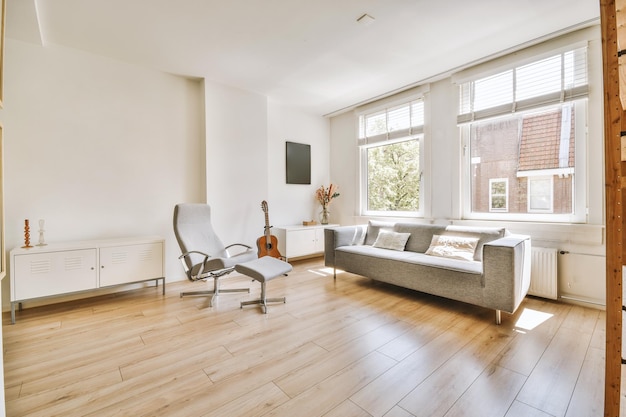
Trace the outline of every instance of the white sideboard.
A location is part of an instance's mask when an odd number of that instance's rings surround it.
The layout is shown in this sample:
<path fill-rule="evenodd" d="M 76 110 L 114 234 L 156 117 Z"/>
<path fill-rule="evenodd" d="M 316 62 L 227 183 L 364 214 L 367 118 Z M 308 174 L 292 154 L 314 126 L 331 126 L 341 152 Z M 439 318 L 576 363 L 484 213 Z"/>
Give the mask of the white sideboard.
<path fill-rule="evenodd" d="M 321 225 L 303 226 L 299 225 L 287 226 L 277 226 L 272 229 L 273 233 L 276 237 L 278 242 L 278 250 L 285 259 L 308 256 L 324 253 L 324 228 L 340 226 L 337 224 L 328 224 L 326 225 Z"/>
<path fill-rule="evenodd" d="M 32 299 L 72 293 L 118 285 L 154 280 L 157 286 L 160 279 L 163 285 L 162 291 L 165 295 L 165 269 L 164 260 L 165 240 L 159 236 L 141 237 L 73 242 L 51 244 L 26 248 L 18 247 L 10 251 L 11 321 L 15 324 L 15 304 Z"/>

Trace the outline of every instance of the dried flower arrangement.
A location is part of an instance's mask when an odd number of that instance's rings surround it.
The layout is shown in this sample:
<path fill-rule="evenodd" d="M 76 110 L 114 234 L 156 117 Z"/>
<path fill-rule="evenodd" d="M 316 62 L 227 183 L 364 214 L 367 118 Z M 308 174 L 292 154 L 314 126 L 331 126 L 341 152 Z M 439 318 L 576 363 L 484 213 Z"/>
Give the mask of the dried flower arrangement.
<path fill-rule="evenodd" d="M 331 183 L 327 189 L 323 185 L 317 189 L 315 194 L 317 201 L 321 204 L 323 209 L 326 209 L 332 200 L 341 195 L 337 191 L 338 187 Z"/>

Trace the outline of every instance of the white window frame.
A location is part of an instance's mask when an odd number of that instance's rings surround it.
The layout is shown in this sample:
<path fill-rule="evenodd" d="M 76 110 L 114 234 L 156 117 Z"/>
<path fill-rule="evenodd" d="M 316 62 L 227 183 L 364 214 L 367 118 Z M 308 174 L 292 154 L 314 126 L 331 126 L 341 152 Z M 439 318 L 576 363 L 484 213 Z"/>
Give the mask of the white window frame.
<path fill-rule="evenodd" d="M 552 213 L 554 208 L 554 176 L 548 175 L 544 175 L 542 176 L 528 176 L 527 179 L 528 182 L 527 187 L 527 209 L 529 213 Z M 533 186 L 532 184 L 538 181 L 549 181 L 549 207 L 545 209 L 535 208 L 532 207 L 532 190 Z"/>
<path fill-rule="evenodd" d="M 460 134 L 461 156 L 461 173 L 462 219 L 474 220 L 533 221 L 540 222 L 563 223 L 586 223 L 588 214 L 587 192 L 586 185 L 589 178 L 587 167 L 587 120 L 589 112 L 588 105 L 588 85 L 575 87 L 561 93 L 561 103 L 551 104 L 547 102 L 543 106 L 540 99 L 530 99 L 518 104 L 508 105 L 513 110 L 508 113 L 502 113 L 503 106 L 497 109 L 488 109 L 480 113 L 474 112 L 470 109 L 457 117 Z M 519 114 L 541 111 L 555 105 L 561 105 L 567 101 L 575 107 L 575 138 L 575 166 L 572 172 L 567 173 L 574 176 L 573 184 L 572 213 L 566 214 L 556 214 L 543 211 L 535 211 L 527 213 L 482 212 L 472 212 L 472 204 L 471 185 L 472 165 L 470 148 L 470 125 L 476 120 L 485 120 L 510 117 Z M 481 73 L 472 72 L 470 78 L 464 77 L 455 79 L 460 88 L 467 86 L 466 82 L 487 77 L 511 68 L 541 60 L 555 53 L 547 52 L 532 58 L 527 57 L 523 61 L 511 63 L 507 68 L 488 69 Z M 583 45 L 579 44 L 574 46 L 561 48 L 557 53 L 575 49 Z M 460 106 L 467 106 L 466 102 L 459 101 Z M 587 81 L 589 78 L 589 70 L 587 69 Z M 589 57 L 587 51 L 587 67 Z M 466 88 L 463 91 L 470 91 Z"/>
<path fill-rule="evenodd" d="M 509 208 L 508 202 L 509 200 L 509 187 L 508 178 L 494 178 L 489 180 L 489 212 L 508 212 Z M 493 189 L 492 185 L 495 183 L 501 183 L 503 182 L 505 186 L 505 190 L 503 195 L 497 194 L 493 195 Z M 494 195 L 496 197 L 500 197 L 504 196 L 505 200 L 505 204 L 504 208 L 493 208 L 493 199 Z"/>
<path fill-rule="evenodd" d="M 391 100 L 373 105 L 367 105 L 355 111 L 358 136 L 357 141 L 359 157 L 359 214 L 365 216 L 397 218 L 408 217 L 425 217 L 425 188 L 427 184 L 425 178 L 425 134 L 428 109 L 427 93 L 429 89 L 428 85 L 419 86 L 412 94 L 406 94 Z M 368 209 L 368 172 L 367 149 L 372 147 L 403 142 L 409 140 L 418 140 L 420 158 L 419 163 L 420 170 L 419 177 L 420 182 L 419 207 L 418 211 L 377 211 Z M 362 116 L 381 114 L 387 112 L 391 112 L 403 106 L 416 101 L 423 101 L 423 116 L 420 120 L 423 124 L 415 128 L 411 127 L 408 131 L 398 132 L 391 130 L 386 134 L 380 134 L 370 138 L 366 137 L 364 124 L 360 122 Z"/>
<path fill-rule="evenodd" d="M 574 176 L 573 190 L 573 212 L 569 214 L 559 214 L 540 212 L 527 213 L 477 212 L 472 211 L 471 179 L 472 163 L 470 156 L 470 124 L 460 125 L 461 144 L 463 148 L 461 164 L 462 168 L 461 174 L 462 178 L 462 218 L 472 220 L 532 221 L 558 223 L 585 223 L 587 219 L 587 194 L 586 183 L 588 178 L 587 165 L 587 124 L 586 117 L 580 117 L 587 114 L 588 103 L 586 99 L 574 101 L 575 111 L 577 116 L 575 120 L 575 147 L 576 151 L 575 160 L 575 166 L 573 170 L 569 169 L 562 173 Z M 576 180 L 580 177 L 584 180 Z"/>

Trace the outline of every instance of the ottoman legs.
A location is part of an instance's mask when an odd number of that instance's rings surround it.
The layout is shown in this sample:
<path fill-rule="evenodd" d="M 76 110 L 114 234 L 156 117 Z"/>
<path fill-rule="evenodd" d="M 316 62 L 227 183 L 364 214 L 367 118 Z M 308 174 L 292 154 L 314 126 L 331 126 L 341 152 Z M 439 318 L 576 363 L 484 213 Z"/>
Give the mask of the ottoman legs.
<path fill-rule="evenodd" d="M 246 275 L 261 283 L 261 297 L 260 299 L 241 302 L 240 309 L 245 305 L 250 305 L 257 304 L 261 305 L 264 313 L 267 314 L 267 303 L 272 302 L 279 302 L 286 303 L 285 297 L 279 298 L 267 298 L 266 293 L 266 283 L 271 280 L 281 275 L 285 275 L 293 269 L 290 264 L 278 259 L 268 256 L 264 256 L 260 258 L 236 265 L 235 270 L 244 275 Z"/>
<path fill-rule="evenodd" d="M 261 305 L 264 314 L 267 314 L 267 303 L 278 302 L 286 303 L 286 297 L 272 298 L 266 298 L 266 282 L 261 282 L 261 298 L 255 300 L 245 301 L 241 302 L 240 308 L 246 305 L 255 305 L 257 304 Z"/>

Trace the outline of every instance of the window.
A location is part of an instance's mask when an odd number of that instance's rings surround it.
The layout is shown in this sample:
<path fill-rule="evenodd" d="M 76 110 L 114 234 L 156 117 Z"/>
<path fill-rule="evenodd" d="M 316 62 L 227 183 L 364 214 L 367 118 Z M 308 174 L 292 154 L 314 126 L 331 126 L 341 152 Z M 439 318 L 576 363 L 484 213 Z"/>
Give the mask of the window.
<path fill-rule="evenodd" d="M 568 222 L 581 222 L 586 220 L 585 180 L 585 155 L 587 108 L 587 70 L 586 47 L 557 54 L 511 69 L 465 82 L 459 85 L 459 114 L 457 118 L 460 128 L 464 159 L 464 182 L 463 189 L 465 218 Z"/>
<path fill-rule="evenodd" d="M 549 176 L 544 177 L 528 177 L 528 212 L 547 212 L 549 213 L 553 211 L 553 178 Z"/>
<path fill-rule="evenodd" d="M 421 161 L 423 145 L 424 101 L 421 99 L 359 116 L 359 144 L 361 156 L 361 214 L 394 216 L 409 215 L 419 215 L 421 211 Z"/>
<path fill-rule="evenodd" d="M 419 177 L 419 141 L 415 139 L 365 148 L 367 164 L 367 212 L 419 212 L 419 205 L 420 184 Z"/>
<path fill-rule="evenodd" d="M 504 212 L 508 211 L 508 178 L 501 178 L 497 179 L 489 179 L 489 208 L 491 212 Z"/>

